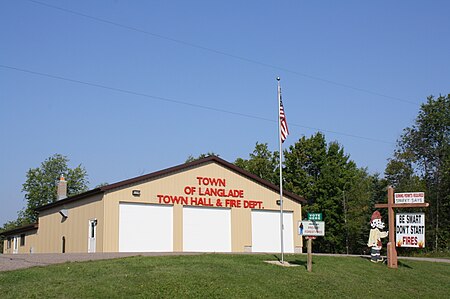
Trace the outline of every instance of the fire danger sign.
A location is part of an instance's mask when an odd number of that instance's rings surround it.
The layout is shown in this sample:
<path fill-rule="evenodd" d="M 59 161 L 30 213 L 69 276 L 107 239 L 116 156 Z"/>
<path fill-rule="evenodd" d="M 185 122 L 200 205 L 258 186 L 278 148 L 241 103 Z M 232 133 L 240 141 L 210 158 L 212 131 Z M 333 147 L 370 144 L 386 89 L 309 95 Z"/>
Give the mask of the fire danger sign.
<path fill-rule="evenodd" d="M 425 213 L 396 213 L 396 247 L 406 247 L 425 248 Z"/>

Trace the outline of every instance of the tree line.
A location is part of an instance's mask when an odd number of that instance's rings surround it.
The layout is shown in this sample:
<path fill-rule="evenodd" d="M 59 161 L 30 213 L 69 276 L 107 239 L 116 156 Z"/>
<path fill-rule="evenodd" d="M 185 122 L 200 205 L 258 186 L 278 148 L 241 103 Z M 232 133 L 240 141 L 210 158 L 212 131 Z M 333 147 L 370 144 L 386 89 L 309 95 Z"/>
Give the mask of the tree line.
<path fill-rule="evenodd" d="M 369 222 L 376 203 L 387 202 L 387 186 L 393 186 L 397 192 L 425 192 L 430 207 L 423 210 L 426 214 L 426 251 L 450 251 L 450 96 L 427 97 L 427 102 L 422 105 L 413 125 L 406 128 L 398 140 L 395 151 L 387 163 L 384 175 L 370 174 L 367 168 L 357 166 L 345 152 L 343 146 L 336 141 L 327 142 L 325 135 L 319 132 L 309 137 L 303 137 L 283 151 L 283 188 L 304 197 L 309 201 L 303 208 L 304 217 L 308 212 L 322 212 L 326 226 L 326 234 L 315 241 L 314 249 L 319 252 L 363 254 L 368 252 L 367 243 L 370 227 Z M 37 218 L 34 208 L 56 201 L 55 182 L 62 173 L 68 182 L 68 195 L 74 195 L 88 190 L 88 179 L 86 170 L 81 164 L 72 169 L 67 166 L 69 161 L 67 157 L 57 154 L 42 163 L 40 167 L 29 169 L 23 188 L 27 205 L 19 214 L 16 220 L 5 223 L 0 231 L 35 222 Z M 257 142 L 253 151 L 248 158 L 239 158 L 234 161 L 235 165 L 279 186 L 279 152 L 269 150 L 268 144 Z M 186 162 L 216 154 L 212 152 L 197 157 L 189 156 Z M 387 223 L 386 211 L 381 211 L 383 218 Z M 405 253 L 401 247 L 398 254 Z"/>
<path fill-rule="evenodd" d="M 376 203 L 387 202 L 387 186 L 393 186 L 396 192 L 425 192 L 426 201 L 431 204 L 429 208 L 420 210 L 426 212 L 426 251 L 450 251 L 450 95 L 436 97 L 430 96 L 421 107 L 413 125 L 406 128 L 398 140 L 394 154 L 387 162 L 384 175 L 369 173 L 367 168 L 358 167 L 337 141 L 327 142 L 324 134 L 317 133 L 309 137 L 302 137 L 287 149 L 283 151 L 284 158 L 283 169 L 283 183 L 284 189 L 305 197 L 309 203 L 303 209 L 303 217 L 309 212 L 322 212 L 326 227 L 326 235 L 315 240 L 315 248 L 318 252 L 349 253 L 359 254 L 368 252 L 367 243 L 370 227 L 369 222 Z M 279 186 L 279 152 L 269 150 L 267 143 L 256 143 L 255 148 L 247 159 L 237 158 L 234 164 Z M 409 254 L 404 248 L 398 248 L 399 254 Z M 383 219 L 387 223 L 387 212 L 382 208 Z"/>

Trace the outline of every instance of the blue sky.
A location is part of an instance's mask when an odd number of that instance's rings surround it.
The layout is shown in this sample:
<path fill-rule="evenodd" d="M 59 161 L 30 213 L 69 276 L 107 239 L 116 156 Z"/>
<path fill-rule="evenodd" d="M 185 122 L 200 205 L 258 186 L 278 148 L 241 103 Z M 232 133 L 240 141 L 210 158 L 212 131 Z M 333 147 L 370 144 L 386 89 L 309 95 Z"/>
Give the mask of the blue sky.
<path fill-rule="evenodd" d="M 271 150 L 277 150 L 277 116 L 276 77 L 281 76 L 283 100 L 290 131 L 285 147 L 320 130 L 324 132 L 328 141 L 338 141 L 359 167 L 367 167 L 370 173 L 383 173 L 388 158 L 392 156 L 396 141 L 404 128 L 411 125 L 427 95 L 449 94 L 450 63 L 450 1 L 136 1 L 2 0 L 0 4 L 0 203 L 0 224 L 13 219 L 25 203 L 21 187 L 28 169 L 37 166 L 55 152 L 69 156 L 71 168 L 81 164 L 87 169 L 92 188 L 103 182 L 111 183 L 183 163 L 189 155 L 214 152 L 232 163 L 238 157 L 247 158 L 257 142 L 268 143 Z"/>

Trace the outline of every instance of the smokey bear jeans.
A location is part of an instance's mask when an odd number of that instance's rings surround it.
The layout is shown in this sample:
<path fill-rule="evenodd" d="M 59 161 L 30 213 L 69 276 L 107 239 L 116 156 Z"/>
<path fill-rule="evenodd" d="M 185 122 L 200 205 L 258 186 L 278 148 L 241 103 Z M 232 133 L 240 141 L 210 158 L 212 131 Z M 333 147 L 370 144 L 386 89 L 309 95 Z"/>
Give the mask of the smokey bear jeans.
<path fill-rule="evenodd" d="M 371 247 L 371 261 L 374 262 L 379 262 L 383 260 L 381 256 L 380 255 L 380 251 L 382 250 L 375 247 Z"/>

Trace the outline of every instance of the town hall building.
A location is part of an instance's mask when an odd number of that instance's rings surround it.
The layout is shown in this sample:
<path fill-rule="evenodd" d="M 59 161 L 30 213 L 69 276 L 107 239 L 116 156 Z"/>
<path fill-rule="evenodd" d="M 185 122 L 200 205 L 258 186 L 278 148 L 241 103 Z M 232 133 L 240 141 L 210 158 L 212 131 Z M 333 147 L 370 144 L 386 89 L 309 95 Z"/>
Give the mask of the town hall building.
<path fill-rule="evenodd" d="M 280 207 L 276 204 L 279 197 L 279 187 L 248 172 L 216 156 L 209 157 L 97 188 L 74 196 L 64 198 L 64 194 L 59 194 L 59 200 L 38 208 L 38 222 L 33 224 L 3 232 L 4 239 L 4 253 L 58 253 L 135 252 L 280 252 Z M 284 191 L 283 197 L 284 249 L 285 253 L 298 253 L 302 251 L 303 242 L 298 232 L 298 225 L 301 220 L 302 204 L 307 203 L 303 197 Z M 58 188 L 64 190 L 65 181 L 62 177 Z"/>

